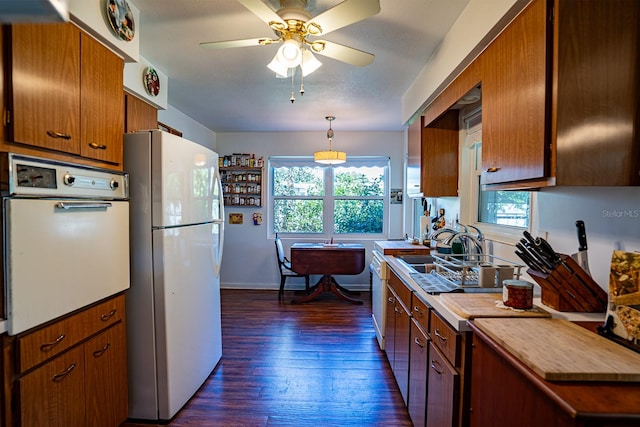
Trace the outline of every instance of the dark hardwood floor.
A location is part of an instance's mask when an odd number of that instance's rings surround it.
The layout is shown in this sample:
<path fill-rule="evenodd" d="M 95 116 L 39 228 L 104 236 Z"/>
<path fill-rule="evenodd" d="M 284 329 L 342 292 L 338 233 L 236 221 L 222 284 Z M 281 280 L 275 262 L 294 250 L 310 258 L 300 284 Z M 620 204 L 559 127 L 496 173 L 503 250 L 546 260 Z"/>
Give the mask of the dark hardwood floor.
<path fill-rule="evenodd" d="M 290 305 L 293 292 L 285 292 L 285 303 L 279 303 L 276 291 L 222 290 L 223 355 L 219 364 L 200 390 L 174 418 L 168 426 L 254 427 L 271 426 L 321 427 L 338 426 L 408 426 L 412 425 L 383 351 L 377 345 L 371 319 L 371 309 L 368 292 L 362 293 L 363 305 L 352 305 L 331 294 L 325 294 L 313 302 L 299 305 Z M 128 423 L 125 427 L 148 425 Z"/>

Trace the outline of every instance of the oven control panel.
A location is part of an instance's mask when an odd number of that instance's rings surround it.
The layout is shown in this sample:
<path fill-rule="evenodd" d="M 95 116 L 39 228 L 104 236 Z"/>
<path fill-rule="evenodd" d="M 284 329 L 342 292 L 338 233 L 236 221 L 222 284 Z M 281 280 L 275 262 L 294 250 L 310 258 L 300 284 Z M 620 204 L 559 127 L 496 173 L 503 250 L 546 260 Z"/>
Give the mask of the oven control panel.
<path fill-rule="evenodd" d="M 9 196 L 46 197 L 70 197 L 91 198 L 124 199 L 128 198 L 128 174 L 120 172 L 61 162 L 9 153 L 9 192 Z"/>

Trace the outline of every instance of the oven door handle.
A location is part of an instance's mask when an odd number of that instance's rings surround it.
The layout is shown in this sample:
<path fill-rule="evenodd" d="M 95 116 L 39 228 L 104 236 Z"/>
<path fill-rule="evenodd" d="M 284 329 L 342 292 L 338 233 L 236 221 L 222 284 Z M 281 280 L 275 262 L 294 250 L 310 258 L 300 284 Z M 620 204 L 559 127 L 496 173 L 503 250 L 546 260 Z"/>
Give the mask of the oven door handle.
<path fill-rule="evenodd" d="M 58 202 L 55 206 L 59 209 L 63 209 L 67 210 L 74 209 L 85 209 L 108 208 L 112 206 L 112 203 L 108 202 Z"/>

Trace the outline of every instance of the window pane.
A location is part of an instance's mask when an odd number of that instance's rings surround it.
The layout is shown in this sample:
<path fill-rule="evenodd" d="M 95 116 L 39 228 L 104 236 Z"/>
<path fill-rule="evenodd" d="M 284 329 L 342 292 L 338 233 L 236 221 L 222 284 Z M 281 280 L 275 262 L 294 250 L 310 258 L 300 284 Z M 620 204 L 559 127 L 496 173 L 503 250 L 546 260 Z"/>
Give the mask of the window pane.
<path fill-rule="evenodd" d="M 338 234 L 353 233 L 382 233 L 383 229 L 383 200 L 335 200 L 334 218 L 335 228 L 334 233 Z"/>
<path fill-rule="evenodd" d="M 529 223 L 529 205 L 530 193 L 519 191 L 480 191 L 478 214 L 480 222 L 521 227 L 528 227 Z"/>
<path fill-rule="evenodd" d="M 380 167 L 334 167 L 334 195 L 339 196 L 384 196 L 384 168 Z"/>
<path fill-rule="evenodd" d="M 316 167 L 281 167 L 273 169 L 273 196 L 322 196 L 324 193 L 324 173 L 322 168 Z"/>
<path fill-rule="evenodd" d="M 289 233 L 322 233 L 323 229 L 322 218 L 323 220 L 323 201 L 316 199 L 295 200 L 289 199 L 285 200 L 277 199 L 274 202 L 274 232 Z"/>

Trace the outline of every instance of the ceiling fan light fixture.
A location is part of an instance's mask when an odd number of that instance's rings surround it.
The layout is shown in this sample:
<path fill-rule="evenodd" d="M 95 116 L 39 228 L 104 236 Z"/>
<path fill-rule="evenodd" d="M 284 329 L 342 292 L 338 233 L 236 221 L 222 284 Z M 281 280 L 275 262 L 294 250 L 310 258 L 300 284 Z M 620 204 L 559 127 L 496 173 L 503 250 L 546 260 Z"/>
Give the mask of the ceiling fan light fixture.
<path fill-rule="evenodd" d="M 300 66 L 302 71 L 302 75 L 306 77 L 308 75 L 315 71 L 323 65 L 308 49 L 304 49 L 302 55 L 302 60 Z"/>
<path fill-rule="evenodd" d="M 282 64 L 279 60 L 276 53 L 273 59 L 267 66 L 267 67 L 275 73 L 276 73 L 276 77 L 286 78 L 289 77 L 289 68 Z"/>
<path fill-rule="evenodd" d="M 282 46 L 278 49 L 277 56 L 278 61 L 283 65 L 288 68 L 292 68 L 296 67 L 301 64 L 302 58 L 302 52 L 300 44 L 297 40 L 289 39 L 284 41 Z"/>
<path fill-rule="evenodd" d="M 324 117 L 329 121 L 329 128 L 327 132 L 327 136 L 329 143 L 329 150 L 318 151 L 314 153 L 314 161 L 317 163 L 330 165 L 341 164 L 346 162 L 347 157 L 346 152 L 332 150 L 332 143 L 334 135 L 334 131 L 332 130 L 331 123 L 336 118 L 333 116 L 328 116 Z"/>

